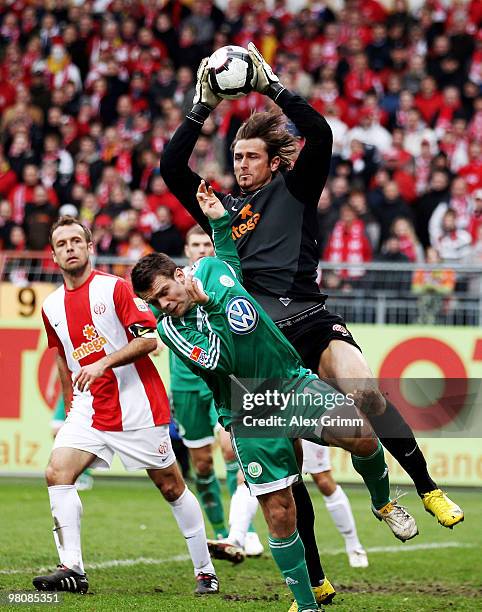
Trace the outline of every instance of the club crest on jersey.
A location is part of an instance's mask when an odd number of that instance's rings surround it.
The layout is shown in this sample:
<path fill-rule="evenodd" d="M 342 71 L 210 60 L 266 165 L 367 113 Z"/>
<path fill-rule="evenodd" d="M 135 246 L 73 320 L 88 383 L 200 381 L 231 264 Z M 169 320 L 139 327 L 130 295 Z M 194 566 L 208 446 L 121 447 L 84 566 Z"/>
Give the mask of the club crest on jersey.
<path fill-rule="evenodd" d="M 333 331 L 336 331 L 340 333 L 344 336 L 349 336 L 350 334 L 347 329 L 343 326 L 339 324 L 336 324 L 332 326 Z"/>
<path fill-rule="evenodd" d="M 100 315 L 104 314 L 106 311 L 106 306 L 104 303 L 100 302 L 99 302 L 94 305 L 93 310 L 95 314 Z"/>
<path fill-rule="evenodd" d="M 201 365 L 205 365 L 207 361 L 208 357 L 208 356 L 205 350 L 200 347 L 196 346 L 194 346 L 189 356 L 190 359 Z"/>
<path fill-rule="evenodd" d="M 222 275 L 219 279 L 219 281 L 223 286 L 228 287 L 232 287 L 235 285 L 235 281 L 227 275 Z"/>
<path fill-rule="evenodd" d="M 235 333 L 240 335 L 247 334 L 255 330 L 259 319 L 259 315 L 257 311 L 250 301 L 244 297 L 233 297 L 228 303 L 226 307 L 226 313 L 230 329 Z"/>
<path fill-rule="evenodd" d="M 99 336 L 95 327 L 90 324 L 85 324 L 82 332 L 87 341 L 88 342 L 83 342 L 80 346 L 76 347 L 72 353 L 72 358 L 77 361 L 93 353 L 102 351 L 104 346 L 108 342 L 103 336 Z"/>

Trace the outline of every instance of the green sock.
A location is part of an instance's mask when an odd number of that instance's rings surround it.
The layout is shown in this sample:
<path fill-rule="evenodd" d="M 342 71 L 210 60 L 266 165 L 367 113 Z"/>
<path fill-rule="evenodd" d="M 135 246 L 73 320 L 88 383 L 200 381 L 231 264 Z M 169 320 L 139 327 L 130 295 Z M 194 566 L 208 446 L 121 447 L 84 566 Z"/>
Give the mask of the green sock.
<path fill-rule="evenodd" d="M 226 482 L 229 493 L 231 497 L 232 497 L 237 488 L 237 473 L 239 469 L 238 461 L 234 460 L 225 463 L 226 471 Z"/>
<path fill-rule="evenodd" d="M 389 489 L 390 489 L 388 472 L 388 468 L 385 461 L 383 448 L 379 440 L 376 452 L 367 457 L 361 457 L 352 455 L 352 463 L 354 468 L 362 477 L 370 493 L 373 506 L 378 510 L 387 504 L 390 500 Z"/>
<path fill-rule="evenodd" d="M 305 559 L 305 552 L 303 544 L 297 530 L 293 534 L 287 538 L 280 539 L 269 536 L 269 545 L 274 559 L 280 570 L 298 605 L 298 611 L 318 609 L 311 586 Z"/>
<path fill-rule="evenodd" d="M 224 512 L 221 499 L 221 494 L 219 482 L 213 470 L 210 474 L 203 476 L 196 473 L 195 480 L 196 487 L 201 504 L 214 530 L 216 537 L 220 536 L 224 538 L 228 535 L 224 520 Z"/>

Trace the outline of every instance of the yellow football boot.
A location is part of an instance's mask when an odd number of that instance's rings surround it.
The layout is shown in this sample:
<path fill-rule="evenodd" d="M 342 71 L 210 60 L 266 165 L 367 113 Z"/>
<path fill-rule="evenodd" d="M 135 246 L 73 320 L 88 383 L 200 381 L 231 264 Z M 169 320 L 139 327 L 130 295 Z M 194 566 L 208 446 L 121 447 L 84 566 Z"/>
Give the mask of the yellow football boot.
<path fill-rule="evenodd" d="M 317 604 L 328 604 L 332 601 L 336 594 L 336 592 L 334 588 L 326 577 L 325 577 L 323 582 L 320 586 L 312 588 Z M 298 612 L 298 606 L 295 600 L 290 607 L 288 612 Z"/>
<path fill-rule="evenodd" d="M 436 489 L 422 495 L 422 501 L 426 511 L 437 518 L 438 522 L 443 526 L 452 529 L 453 526 L 464 520 L 464 514 L 462 509 L 457 505 L 440 489 Z"/>

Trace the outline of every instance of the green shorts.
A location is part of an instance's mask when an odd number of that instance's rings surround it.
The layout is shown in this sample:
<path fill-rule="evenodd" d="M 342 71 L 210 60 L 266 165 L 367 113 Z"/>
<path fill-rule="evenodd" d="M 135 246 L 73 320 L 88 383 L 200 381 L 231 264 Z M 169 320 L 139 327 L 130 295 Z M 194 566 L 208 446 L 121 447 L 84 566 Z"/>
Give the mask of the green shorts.
<path fill-rule="evenodd" d="M 214 433 L 214 427 L 217 422 L 217 414 L 214 403 L 213 397 L 211 392 L 190 391 L 172 391 L 173 416 L 184 444 L 189 448 L 199 448 L 208 444 L 212 444 L 215 440 Z"/>
<path fill-rule="evenodd" d="M 296 458 L 293 439 L 285 438 L 250 438 L 242 437 L 236 438 L 232 435 L 232 445 L 246 482 L 252 495 L 256 496 L 287 488 L 299 480 L 300 474 Z"/>

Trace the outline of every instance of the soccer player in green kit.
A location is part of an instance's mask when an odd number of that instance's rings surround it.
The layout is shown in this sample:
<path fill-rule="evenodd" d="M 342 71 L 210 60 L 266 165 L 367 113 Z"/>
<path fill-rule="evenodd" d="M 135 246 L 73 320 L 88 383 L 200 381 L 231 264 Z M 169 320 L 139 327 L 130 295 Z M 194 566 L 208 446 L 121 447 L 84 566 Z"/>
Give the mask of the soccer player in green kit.
<path fill-rule="evenodd" d="M 212 526 L 217 539 L 227 540 L 229 533 L 225 525 L 220 486 L 213 467 L 213 444 L 215 440 L 214 429 L 217 422 L 217 415 L 211 390 L 197 373 L 192 372 L 173 351 L 169 351 L 169 358 L 173 415 L 183 442 L 188 449 L 194 469 L 196 490 L 202 506 Z M 236 532 L 238 511 L 244 505 L 253 501 L 244 499 L 246 494 L 244 485 L 238 490 L 237 474 L 238 465 L 231 448 L 226 452 L 224 446 L 232 447 L 228 435 L 222 428 L 219 434 L 226 466 L 227 484 L 230 495 L 233 499 L 230 514 L 230 525 Z M 214 248 L 210 236 L 197 224 L 187 232 L 184 251 L 191 266 L 204 257 L 214 255 Z M 245 556 L 259 556 L 264 549 L 254 528 L 251 526 L 245 538 L 240 543 L 241 547 L 229 546 L 222 551 L 212 550 L 213 556 L 217 557 L 222 552 L 221 557 L 236 562 L 242 561 Z"/>
<path fill-rule="evenodd" d="M 296 513 L 290 486 L 300 478 L 294 440 L 280 435 L 267 438 L 237 436 L 239 421 L 232 418 L 231 408 L 233 380 L 255 379 L 259 381 L 277 379 L 285 381 L 283 391 L 296 391 L 297 395 L 323 396 L 336 394 L 335 390 L 303 367 L 300 357 L 269 317 L 243 287 L 240 262 L 231 234 L 230 218 L 219 200 L 203 180 L 198 191 L 198 200 L 212 227 L 216 257 L 201 259 L 189 276 L 164 254 L 151 254 L 141 259 L 132 270 L 132 282 L 136 293 L 165 314 L 158 319 L 158 330 L 162 339 L 193 371 L 197 371 L 206 381 L 213 392 L 220 421 L 230 431 L 239 462 L 252 495 L 258 496 L 269 530 L 269 545 L 274 558 L 301 611 L 313 611 L 318 609 L 311 587 L 304 555 L 304 548 L 296 528 Z M 333 420 L 321 429 L 317 442 L 340 446 L 351 452 L 354 467 L 361 475 L 370 493 L 373 511 L 377 512 L 390 502 L 388 472 L 382 447 L 367 420 L 348 399 L 339 412 L 358 424 L 347 432 Z M 304 409 L 302 417 L 321 417 L 325 411 L 316 404 Z M 412 532 L 415 524 L 413 518 L 405 516 L 404 525 L 409 524 Z M 309 436 L 316 439 L 318 428 Z"/>

